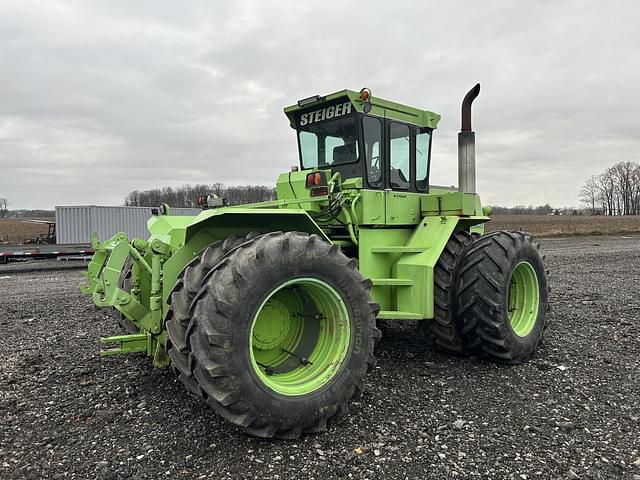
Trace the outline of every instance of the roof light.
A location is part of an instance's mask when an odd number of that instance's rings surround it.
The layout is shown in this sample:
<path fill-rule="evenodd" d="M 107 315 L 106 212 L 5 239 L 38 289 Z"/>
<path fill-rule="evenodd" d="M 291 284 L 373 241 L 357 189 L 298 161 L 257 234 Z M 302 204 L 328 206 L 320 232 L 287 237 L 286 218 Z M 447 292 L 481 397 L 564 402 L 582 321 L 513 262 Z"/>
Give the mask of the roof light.
<path fill-rule="evenodd" d="M 300 108 L 301 107 L 312 104 L 321 100 L 323 98 L 318 95 L 313 95 L 315 96 L 308 97 L 304 99 L 298 100 L 297 104 Z"/>
<path fill-rule="evenodd" d="M 360 96 L 359 97 L 361 101 L 366 102 L 370 101 L 371 96 L 371 92 L 370 89 L 366 88 L 362 88 L 359 93 Z"/>

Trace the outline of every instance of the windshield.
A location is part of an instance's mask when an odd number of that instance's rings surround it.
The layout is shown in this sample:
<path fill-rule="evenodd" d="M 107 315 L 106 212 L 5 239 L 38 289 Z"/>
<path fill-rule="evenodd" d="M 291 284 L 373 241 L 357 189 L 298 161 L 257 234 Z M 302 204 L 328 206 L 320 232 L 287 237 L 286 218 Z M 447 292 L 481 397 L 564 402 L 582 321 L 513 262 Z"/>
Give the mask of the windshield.
<path fill-rule="evenodd" d="M 302 168 L 307 169 L 349 163 L 357 161 L 359 154 L 357 138 L 356 118 L 351 116 L 341 118 L 299 127 L 298 133 L 300 148 Z"/>

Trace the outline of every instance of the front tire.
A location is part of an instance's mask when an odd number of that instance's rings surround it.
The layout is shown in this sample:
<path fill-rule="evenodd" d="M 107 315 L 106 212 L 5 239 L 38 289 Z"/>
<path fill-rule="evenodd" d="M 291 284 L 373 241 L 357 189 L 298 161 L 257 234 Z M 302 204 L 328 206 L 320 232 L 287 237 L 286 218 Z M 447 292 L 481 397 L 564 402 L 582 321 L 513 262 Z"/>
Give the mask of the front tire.
<path fill-rule="evenodd" d="M 226 419 L 252 435 L 263 437 L 297 438 L 304 432 L 324 431 L 329 419 L 347 410 L 349 403 L 364 389 L 364 376 L 376 365 L 373 350 L 380 333 L 374 326 L 378 307 L 370 299 L 371 282 L 363 278 L 357 269 L 356 261 L 345 256 L 337 246 L 326 243 L 316 235 L 289 232 L 265 234 L 242 246 L 228 256 L 214 269 L 195 301 L 193 319 L 189 327 L 188 337 L 194 358 L 193 371 L 208 404 Z"/>
<path fill-rule="evenodd" d="M 253 238 L 256 234 L 233 235 L 217 241 L 205 248 L 182 270 L 176 283 L 170 295 L 170 303 L 166 318 L 166 325 L 168 337 L 167 344 L 167 353 L 171 359 L 172 367 L 178 378 L 189 392 L 201 397 L 202 393 L 193 377 L 189 359 L 191 351 L 186 339 L 187 331 L 192 315 L 192 302 L 203 285 L 206 276 L 222 259 L 229 252 L 240 244 Z"/>
<path fill-rule="evenodd" d="M 548 287 L 543 260 L 531 235 L 520 232 L 496 231 L 480 237 L 467 253 L 458 288 L 459 298 L 458 310 L 463 327 L 463 332 L 470 340 L 479 342 L 481 349 L 492 359 L 501 363 L 518 364 L 524 362 L 533 355 L 542 338 L 546 323 L 546 315 L 548 307 Z"/>

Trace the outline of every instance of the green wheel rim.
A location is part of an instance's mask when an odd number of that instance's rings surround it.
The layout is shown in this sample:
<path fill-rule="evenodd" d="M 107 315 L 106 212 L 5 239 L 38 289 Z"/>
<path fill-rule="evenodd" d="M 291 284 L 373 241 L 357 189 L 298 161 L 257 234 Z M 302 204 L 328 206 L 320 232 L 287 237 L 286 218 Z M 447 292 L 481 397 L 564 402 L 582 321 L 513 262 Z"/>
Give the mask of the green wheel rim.
<path fill-rule="evenodd" d="M 518 336 L 523 337 L 527 336 L 533 329 L 537 320 L 540 300 L 539 284 L 537 275 L 533 266 L 528 261 L 522 261 L 516 265 L 511 278 L 508 295 L 509 315 L 510 324 L 513 330 Z"/>
<path fill-rule="evenodd" d="M 351 322 L 346 305 L 336 290 L 325 282 L 315 278 L 298 278 L 283 283 L 269 293 L 258 309 L 252 321 L 249 341 L 252 368 L 261 382 L 272 390 L 287 397 L 307 394 L 317 390 L 336 376 L 348 354 L 351 334 Z"/>

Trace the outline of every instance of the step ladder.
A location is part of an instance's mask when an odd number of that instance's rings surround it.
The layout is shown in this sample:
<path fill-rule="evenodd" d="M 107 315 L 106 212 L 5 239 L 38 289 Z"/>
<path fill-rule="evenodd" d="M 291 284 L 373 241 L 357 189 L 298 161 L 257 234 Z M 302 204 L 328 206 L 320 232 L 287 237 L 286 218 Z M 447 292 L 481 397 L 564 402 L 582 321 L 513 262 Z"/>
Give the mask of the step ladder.
<path fill-rule="evenodd" d="M 379 246 L 371 248 L 371 252 L 377 254 L 402 254 L 421 253 L 427 250 L 427 247 L 422 247 L 398 245 L 394 246 Z M 423 315 L 418 313 L 394 310 L 382 310 L 378 312 L 377 319 L 413 320 L 419 320 L 423 318 Z M 372 284 L 375 286 L 402 287 L 410 287 L 414 285 L 413 279 L 397 278 L 371 278 Z"/>

